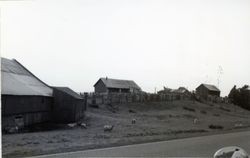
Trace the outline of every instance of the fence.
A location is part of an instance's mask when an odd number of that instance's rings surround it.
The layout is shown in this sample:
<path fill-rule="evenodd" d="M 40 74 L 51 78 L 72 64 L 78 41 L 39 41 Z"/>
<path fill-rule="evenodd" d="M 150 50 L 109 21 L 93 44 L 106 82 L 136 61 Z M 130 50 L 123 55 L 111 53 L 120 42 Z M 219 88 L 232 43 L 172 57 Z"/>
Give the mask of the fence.
<path fill-rule="evenodd" d="M 137 102 L 158 102 L 167 101 L 182 100 L 189 99 L 192 97 L 182 94 L 176 94 L 172 93 L 168 94 L 160 94 L 142 93 L 135 94 L 131 93 L 110 93 L 106 94 L 88 93 L 87 101 L 89 105 L 111 104 L 119 104 Z"/>

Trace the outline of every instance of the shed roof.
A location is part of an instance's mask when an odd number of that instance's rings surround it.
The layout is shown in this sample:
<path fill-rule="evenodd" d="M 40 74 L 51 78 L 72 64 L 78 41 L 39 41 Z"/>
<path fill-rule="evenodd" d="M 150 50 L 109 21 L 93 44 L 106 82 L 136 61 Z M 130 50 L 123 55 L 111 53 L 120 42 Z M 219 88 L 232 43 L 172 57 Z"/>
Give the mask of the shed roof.
<path fill-rule="evenodd" d="M 71 89 L 67 87 L 52 87 L 67 94 L 77 99 L 83 99 L 79 94 L 75 92 Z"/>
<path fill-rule="evenodd" d="M 106 87 L 111 88 L 121 88 L 128 89 L 132 88 L 141 89 L 133 80 L 126 80 L 116 79 L 104 78 L 100 78 L 94 86 L 101 80 L 105 85 Z"/>
<path fill-rule="evenodd" d="M 14 59 L 12 60 L 4 58 L 1 58 L 1 85 L 1 94 L 8 95 L 22 95 L 43 96 L 52 96 L 53 90 L 48 85 L 43 82 L 29 71 L 22 65 L 17 61 Z"/>
<path fill-rule="evenodd" d="M 200 84 L 204 86 L 209 90 L 212 91 L 216 91 L 220 92 L 220 91 L 216 86 L 208 84 Z"/>

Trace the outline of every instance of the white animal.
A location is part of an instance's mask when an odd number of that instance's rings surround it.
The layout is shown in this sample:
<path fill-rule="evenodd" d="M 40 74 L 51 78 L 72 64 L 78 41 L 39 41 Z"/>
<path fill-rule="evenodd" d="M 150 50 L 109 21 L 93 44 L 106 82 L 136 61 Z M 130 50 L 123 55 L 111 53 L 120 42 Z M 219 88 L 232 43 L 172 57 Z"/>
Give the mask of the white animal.
<path fill-rule="evenodd" d="M 87 127 L 88 126 L 84 123 L 81 123 L 80 126 L 86 129 Z"/>
<path fill-rule="evenodd" d="M 196 117 L 193 121 L 194 124 L 197 124 L 198 123 L 198 119 Z"/>
<path fill-rule="evenodd" d="M 135 124 L 136 123 L 136 119 L 132 119 L 132 124 Z"/>
<path fill-rule="evenodd" d="M 112 130 L 114 126 L 112 125 L 104 125 L 104 129 L 105 133 L 107 130 L 108 132 L 112 131 Z"/>
<path fill-rule="evenodd" d="M 72 128 L 76 126 L 78 124 L 76 123 L 69 123 L 68 126 Z"/>

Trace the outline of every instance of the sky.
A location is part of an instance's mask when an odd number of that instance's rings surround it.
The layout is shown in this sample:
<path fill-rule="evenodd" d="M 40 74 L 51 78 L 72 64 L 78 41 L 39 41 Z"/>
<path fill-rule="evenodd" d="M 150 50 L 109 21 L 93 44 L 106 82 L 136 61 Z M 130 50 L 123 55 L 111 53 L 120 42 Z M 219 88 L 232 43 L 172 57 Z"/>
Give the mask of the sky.
<path fill-rule="evenodd" d="M 226 96 L 234 85 L 240 87 L 246 84 L 250 85 L 250 0 L 244 0 L 125 0 L 29 0 L 25 1 L 1 1 L 1 56 L 10 59 L 15 58 L 34 74 L 46 83 L 53 86 L 67 86 L 78 92 L 89 92 L 94 91 L 93 85 L 101 77 L 134 80 L 145 92 L 154 92 L 163 89 L 163 87 L 176 88 L 183 86 L 192 91 L 202 83 L 213 84 L 220 88 L 222 96 Z"/>

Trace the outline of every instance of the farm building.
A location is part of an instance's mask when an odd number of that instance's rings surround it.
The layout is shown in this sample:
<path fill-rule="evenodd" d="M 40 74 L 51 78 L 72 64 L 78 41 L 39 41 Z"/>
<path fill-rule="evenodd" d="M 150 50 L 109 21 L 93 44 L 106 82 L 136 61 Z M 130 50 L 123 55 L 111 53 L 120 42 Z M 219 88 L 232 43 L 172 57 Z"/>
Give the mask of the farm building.
<path fill-rule="evenodd" d="M 53 87 L 54 93 L 53 91 L 54 102 L 52 110 L 53 116 L 53 121 L 63 123 L 75 122 L 84 117 L 84 113 L 86 109 L 86 105 L 83 98 L 78 94 L 69 88 L 67 87 Z"/>
<path fill-rule="evenodd" d="M 10 127 L 21 127 L 26 126 L 37 123 L 45 122 L 50 120 L 50 115 L 52 104 L 52 99 L 53 89 L 51 88 L 35 76 L 22 65 L 17 61 L 15 59 L 11 60 L 3 58 L 1 58 L 1 88 L 2 122 L 2 128 L 4 129 Z"/>
<path fill-rule="evenodd" d="M 168 94 L 172 92 L 172 89 L 168 88 L 164 86 L 163 88 L 164 89 L 157 92 L 159 94 Z"/>
<path fill-rule="evenodd" d="M 94 86 L 95 88 L 95 93 L 137 93 L 141 91 L 141 89 L 134 81 L 130 80 L 128 80 L 112 79 L 105 77 L 107 78 L 100 78 L 96 83 Z"/>
<path fill-rule="evenodd" d="M 179 87 L 178 89 L 174 89 L 170 92 L 173 93 L 176 97 L 176 98 L 180 99 L 184 99 L 189 98 L 191 97 L 191 93 L 190 90 L 189 92 L 187 88 L 183 87 Z"/>
<path fill-rule="evenodd" d="M 51 87 L 46 84 L 34 75 L 16 60 L 15 59 L 11 60 L 5 58 L 1 58 L 1 88 L 2 122 L 2 129 L 8 129 L 14 127 L 18 127 L 20 128 L 31 125 L 46 122 L 59 122 L 61 123 L 74 122 L 78 120 L 84 116 L 84 112 L 86 109 L 86 103 L 81 96 L 70 89 L 65 87 Z"/>
<path fill-rule="evenodd" d="M 202 84 L 196 88 L 196 95 L 204 99 L 208 99 L 209 96 L 216 97 L 220 97 L 220 91 L 216 86 L 208 84 Z"/>
<path fill-rule="evenodd" d="M 189 94 L 190 92 L 184 87 L 179 87 L 178 89 L 174 89 L 171 91 L 172 93 L 181 94 Z"/>

